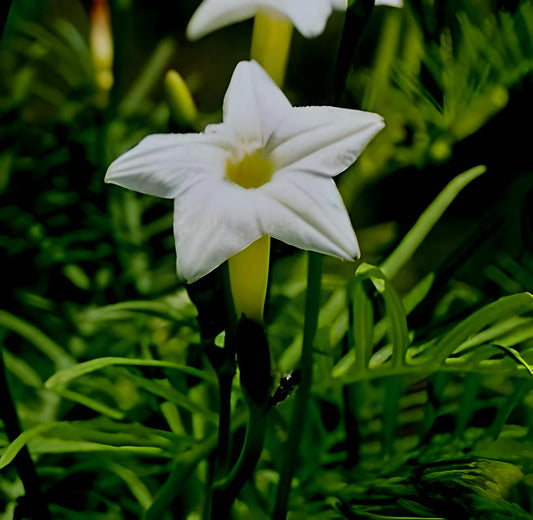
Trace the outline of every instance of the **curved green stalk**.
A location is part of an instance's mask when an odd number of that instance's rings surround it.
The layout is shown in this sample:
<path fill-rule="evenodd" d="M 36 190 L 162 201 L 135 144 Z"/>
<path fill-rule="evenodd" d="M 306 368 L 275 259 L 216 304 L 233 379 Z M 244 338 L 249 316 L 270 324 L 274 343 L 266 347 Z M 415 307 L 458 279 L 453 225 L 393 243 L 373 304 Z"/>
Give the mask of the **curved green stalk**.
<path fill-rule="evenodd" d="M 213 496 L 211 514 L 211 520 L 226 520 L 230 518 L 230 513 L 231 507 L 241 489 L 252 475 L 261 454 L 264 444 L 267 420 L 266 408 L 258 406 L 255 404 L 249 404 L 249 415 L 245 438 L 244 445 L 238 460 L 229 474 L 224 478 L 216 482 L 213 487 Z"/>

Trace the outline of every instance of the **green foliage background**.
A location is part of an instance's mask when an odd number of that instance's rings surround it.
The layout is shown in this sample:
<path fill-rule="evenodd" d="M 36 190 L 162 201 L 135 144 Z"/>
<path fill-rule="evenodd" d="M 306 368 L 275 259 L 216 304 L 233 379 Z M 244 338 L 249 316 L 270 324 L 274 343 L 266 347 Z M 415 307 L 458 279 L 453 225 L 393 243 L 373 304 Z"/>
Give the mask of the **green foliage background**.
<path fill-rule="evenodd" d="M 532 518 L 532 422 L 533 300 L 527 292 L 533 288 L 533 185 L 528 118 L 532 112 L 533 8 L 531 1 L 441 1 L 411 0 L 403 9 L 375 8 L 357 49 L 342 104 L 383 114 L 387 125 L 354 166 L 341 176 L 339 185 L 359 237 L 363 259 L 354 266 L 327 259 L 315 352 L 314 385 L 290 506 L 290 519 L 421 518 Z M 88 1 L 14 0 L 0 45 L 0 230 L 3 269 L 0 333 L 7 378 L 24 433 L 10 443 L 6 434 L 0 434 L 0 519 L 22 518 L 24 490 L 13 460 L 27 445 L 35 463 L 43 493 L 54 519 L 108 520 L 155 517 L 158 501 L 172 504 L 159 518 L 201 518 L 209 460 L 216 445 L 217 385 L 200 338 L 195 309 L 176 277 L 171 204 L 103 184 L 108 163 L 150 132 L 183 131 L 172 118 L 161 87 L 165 70 L 176 67 L 186 79 L 202 114 L 196 130 L 219 118 L 222 97 L 236 62 L 248 58 L 251 23 L 237 24 L 191 44 L 184 39 L 184 29 L 197 1 L 110 1 L 115 45 L 114 85 L 107 99 L 98 91 L 90 55 Z M 305 255 L 275 243 L 267 317 L 268 335 L 272 350 L 274 383 L 297 367 L 301 348 L 306 270 Z M 323 104 L 328 99 L 343 17 L 335 12 L 323 36 L 311 41 L 295 34 L 285 90 L 294 104 Z M 272 410 L 264 450 L 253 481 L 245 486 L 234 509 L 236 518 L 268 518 L 272 507 L 293 402 L 291 396 Z M 234 383 L 233 404 L 236 447 L 243 434 L 244 409 L 238 383 Z M 4 416 L 8 396 L 0 396 Z"/>

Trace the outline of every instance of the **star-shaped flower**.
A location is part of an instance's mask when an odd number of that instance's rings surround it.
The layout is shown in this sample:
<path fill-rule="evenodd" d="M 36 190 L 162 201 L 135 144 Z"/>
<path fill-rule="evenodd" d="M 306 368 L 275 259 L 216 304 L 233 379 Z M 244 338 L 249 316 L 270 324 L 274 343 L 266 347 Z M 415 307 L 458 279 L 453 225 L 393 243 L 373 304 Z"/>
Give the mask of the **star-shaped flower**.
<path fill-rule="evenodd" d="M 293 107 L 282 92 L 256 62 L 239 62 L 234 72 L 223 104 L 223 123 L 208 126 L 201 134 L 165 134 L 149 136 L 112 163 L 106 175 L 106 181 L 143 193 L 175 200 L 174 224 L 178 276 L 190 282 L 197 280 L 261 237 L 266 235 L 303 249 L 321 252 L 345 259 L 355 259 L 359 254 L 358 244 L 348 215 L 332 178 L 352 164 L 365 146 L 383 126 L 382 118 L 374 113 L 331 107 Z"/>
<path fill-rule="evenodd" d="M 265 12 L 280 17 L 289 19 L 301 34 L 308 38 L 316 37 L 323 32 L 329 17 L 334 9 L 345 10 L 347 5 L 347 0 L 204 0 L 192 16 L 187 28 L 187 37 L 192 40 L 198 39 L 209 33 L 221 28 L 253 17 L 259 12 Z M 374 5 L 387 5 L 399 7 L 403 5 L 402 0 L 376 0 Z"/>

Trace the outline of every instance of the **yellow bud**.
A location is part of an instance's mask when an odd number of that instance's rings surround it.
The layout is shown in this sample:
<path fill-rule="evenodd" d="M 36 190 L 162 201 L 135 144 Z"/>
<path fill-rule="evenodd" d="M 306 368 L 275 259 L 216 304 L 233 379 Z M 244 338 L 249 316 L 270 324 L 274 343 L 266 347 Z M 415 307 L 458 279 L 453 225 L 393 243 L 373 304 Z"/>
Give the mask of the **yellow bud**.
<path fill-rule="evenodd" d="M 187 85 L 179 73 L 174 70 L 168 70 L 165 76 L 164 82 L 167 99 L 171 113 L 175 121 L 182 127 L 191 127 L 196 120 L 198 115 L 194 101 Z"/>
<path fill-rule="evenodd" d="M 107 0 L 94 0 L 92 6 L 90 13 L 90 47 L 97 84 L 100 90 L 106 92 L 110 89 L 113 83 L 113 76 L 112 72 L 113 62 L 113 44 L 111 24 L 109 8 Z"/>
<path fill-rule="evenodd" d="M 448 140 L 443 138 L 439 138 L 431 145 L 429 150 L 431 157 L 435 160 L 439 162 L 443 162 L 447 160 L 451 155 L 452 151 L 451 146 Z"/>

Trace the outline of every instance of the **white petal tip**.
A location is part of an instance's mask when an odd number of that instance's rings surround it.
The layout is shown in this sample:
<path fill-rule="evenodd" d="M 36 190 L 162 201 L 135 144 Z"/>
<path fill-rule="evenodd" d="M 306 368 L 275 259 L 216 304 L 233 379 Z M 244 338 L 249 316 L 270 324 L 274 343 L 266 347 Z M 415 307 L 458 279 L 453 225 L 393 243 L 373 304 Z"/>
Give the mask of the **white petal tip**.
<path fill-rule="evenodd" d="M 196 41 L 206 35 L 210 31 L 203 30 L 203 28 L 194 22 L 194 19 L 192 19 L 187 26 L 185 34 L 187 39 L 190 41 Z"/>

